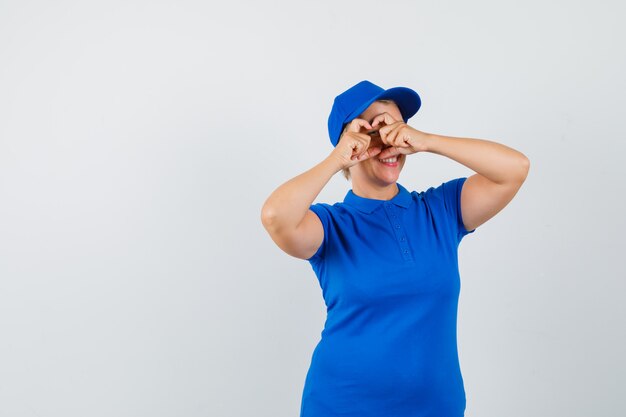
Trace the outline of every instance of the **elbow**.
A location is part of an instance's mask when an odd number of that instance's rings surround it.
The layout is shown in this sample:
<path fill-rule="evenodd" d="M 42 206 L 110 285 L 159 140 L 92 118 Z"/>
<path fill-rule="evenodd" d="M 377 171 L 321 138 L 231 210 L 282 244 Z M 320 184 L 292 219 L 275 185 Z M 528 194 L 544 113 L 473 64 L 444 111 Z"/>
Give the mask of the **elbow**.
<path fill-rule="evenodd" d="M 276 207 L 266 202 L 263 206 L 261 210 L 260 217 L 261 222 L 266 230 L 271 234 L 275 233 L 278 230 L 284 228 L 284 222 L 281 214 L 276 208 Z"/>
<path fill-rule="evenodd" d="M 529 172 L 530 166 L 530 161 L 524 154 L 524 157 L 522 159 L 522 164 L 523 180 L 525 180 Z"/>
<path fill-rule="evenodd" d="M 265 203 L 261 209 L 261 213 L 260 218 L 263 225 L 268 230 L 275 224 L 276 220 L 276 213 L 274 209 L 266 203 Z"/>
<path fill-rule="evenodd" d="M 517 173 L 518 172 L 516 177 L 519 183 L 523 183 L 526 179 L 528 175 L 530 167 L 530 161 L 525 155 L 521 154 L 521 156 L 519 160 L 519 165 L 517 169 Z"/>

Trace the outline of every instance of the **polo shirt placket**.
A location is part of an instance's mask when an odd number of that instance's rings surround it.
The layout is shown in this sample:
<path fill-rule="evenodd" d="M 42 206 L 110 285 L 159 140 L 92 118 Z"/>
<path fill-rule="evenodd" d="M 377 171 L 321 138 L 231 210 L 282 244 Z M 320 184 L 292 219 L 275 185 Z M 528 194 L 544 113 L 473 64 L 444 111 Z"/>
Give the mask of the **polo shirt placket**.
<path fill-rule="evenodd" d="M 394 232 L 404 261 L 409 263 L 413 263 L 414 259 L 408 244 L 405 229 L 400 219 L 400 214 L 399 209 L 393 204 L 388 202 L 384 204 L 384 209 L 390 224 Z"/>

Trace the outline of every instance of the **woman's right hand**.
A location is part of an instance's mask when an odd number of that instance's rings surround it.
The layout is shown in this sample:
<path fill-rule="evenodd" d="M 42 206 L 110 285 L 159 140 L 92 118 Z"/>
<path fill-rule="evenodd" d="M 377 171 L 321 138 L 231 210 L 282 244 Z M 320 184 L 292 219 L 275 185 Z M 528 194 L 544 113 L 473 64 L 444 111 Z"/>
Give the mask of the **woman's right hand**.
<path fill-rule="evenodd" d="M 342 169 L 351 167 L 362 161 L 370 158 L 380 153 L 382 149 L 380 146 L 376 146 L 370 147 L 371 136 L 365 133 L 359 132 L 363 126 L 368 130 L 373 130 L 372 126 L 364 119 L 355 118 L 345 127 L 335 148 L 331 154 L 340 161 Z"/>

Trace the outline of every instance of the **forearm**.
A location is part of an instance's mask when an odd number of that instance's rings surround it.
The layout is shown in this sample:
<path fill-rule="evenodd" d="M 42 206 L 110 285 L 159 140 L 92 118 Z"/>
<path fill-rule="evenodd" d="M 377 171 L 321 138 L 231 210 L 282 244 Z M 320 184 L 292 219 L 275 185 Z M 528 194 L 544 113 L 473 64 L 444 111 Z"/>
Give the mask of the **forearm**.
<path fill-rule="evenodd" d="M 262 208 L 262 221 L 267 230 L 295 229 L 305 216 L 310 206 L 323 188 L 334 175 L 341 170 L 340 162 L 333 157 L 329 156 L 311 169 L 291 179 L 280 186 L 269 196 Z"/>
<path fill-rule="evenodd" d="M 458 162 L 498 184 L 523 181 L 527 175 L 529 167 L 529 160 L 525 155 L 518 151 L 502 144 L 487 140 L 481 139 L 454 137 L 426 133 L 425 151 L 445 156 Z"/>

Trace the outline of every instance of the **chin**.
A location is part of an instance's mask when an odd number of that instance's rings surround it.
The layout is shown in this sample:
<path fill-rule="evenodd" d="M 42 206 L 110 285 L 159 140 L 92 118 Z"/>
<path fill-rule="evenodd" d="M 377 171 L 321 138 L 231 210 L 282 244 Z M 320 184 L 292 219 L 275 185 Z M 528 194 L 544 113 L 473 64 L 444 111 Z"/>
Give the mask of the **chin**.
<path fill-rule="evenodd" d="M 391 170 L 386 170 L 381 172 L 377 172 L 377 176 L 378 180 L 387 184 L 387 185 L 395 183 L 399 178 L 402 168 L 402 164 L 397 170 L 389 171 Z"/>
<path fill-rule="evenodd" d="M 390 173 L 386 173 L 382 175 L 377 176 L 378 181 L 382 184 L 386 185 L 390 185 L 396 183 L 399 177 L 399 172 L 395 174 Z"/>
<path fill-rule="evenodd" d="M 399 176 L 395 176 L 393 177 L 389 177 L 385 178 L 385 182 L 387 185 L 391 185 L 397 182 Z"/>

